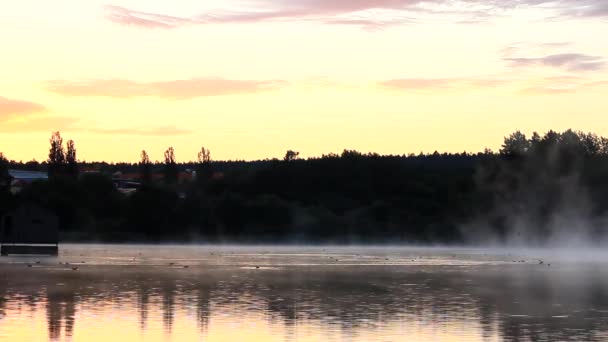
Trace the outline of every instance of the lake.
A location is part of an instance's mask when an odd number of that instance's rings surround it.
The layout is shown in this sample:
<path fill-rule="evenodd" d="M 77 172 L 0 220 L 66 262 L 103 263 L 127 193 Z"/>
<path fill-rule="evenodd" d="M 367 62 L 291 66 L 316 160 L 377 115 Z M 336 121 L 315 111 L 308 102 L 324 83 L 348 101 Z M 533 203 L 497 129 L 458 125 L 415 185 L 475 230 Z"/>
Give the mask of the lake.
<path fill-rule="evenodd" d="M 155 246 L 122 245 L 60 245 L 60 257 L 0 257 L 0 341 L 382 341 L 608 341 L 608 270 L 607 253 L 590 250 L 566 251 L 513 249 L 381 247 Z"/>

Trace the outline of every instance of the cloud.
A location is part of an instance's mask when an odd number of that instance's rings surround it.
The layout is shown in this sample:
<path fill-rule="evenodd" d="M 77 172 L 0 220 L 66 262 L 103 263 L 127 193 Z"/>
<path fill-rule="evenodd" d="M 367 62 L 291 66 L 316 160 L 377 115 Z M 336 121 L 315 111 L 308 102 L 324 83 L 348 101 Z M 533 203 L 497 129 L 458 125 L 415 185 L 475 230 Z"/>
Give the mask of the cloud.
<path fill-rule="evenodd" d="M 163 127 L 149 128 L 91 128 L 86 130 L 89 132 L 99 134 L 126 135 L 149 136 L 172 136 L 192 134 L 191 130 L 182 129 L 171 126 L 161 126 Z"/>
<path fill-rule="evenodd" d="M 87 132 L 96 134 L 113 135 L 152 136 L 175 136 L 192 134 L 192 130 L 182 129 L 172 126 L 149 127 L 127 128 L 101 128 L 93 127 L 99 124 L 95 122 L 84 122 L 79 118 L 63 116 L 32 115 L 32 116 L 17 118 L 3 122 L 0 126 L 0 132 L 18 134 L 22 133 L 39 132 L 65 131 L 76 132 Z"/>
<path fill-rule="evenodd" d="M 36 103 L 27 101 L 10 99 L 0 96 L 0 118 L 4 118 L 16 115 L 27 115 L 39 112 L 43 112 L 47 109 L 44 106 Z"/>
<path fill-rule="evenodd" d="M 416 21 L 408 18 L 390 19 L 381 19 L 383 20 L 364 18 L 345 18 L 343 19 L 328 19 L 323 21 L 324 24 L 333 25 L 346 25 L 357 26 L 362 28 L 368 31 L 379 31 L 391 26 L 402 24 L 407 22 L 412 23 Z"/>
<path fill-rule="evenodd" d="M 469 90 L 475 88 L 488 88 L 502 86 L 508 86 L 521 89 L 518 92 L 528 95 L 544 95 L 565 94 L 591 90 L 608 86 L 608 81 L 590 80 L 579 76 L 565 75 L 541 77 L 533 79 L 510 77 L 505 75 L 504 77 L 499 76 L 480 78 L 409 78 L 388 80 L 378 83 L 382 87 L 388 89 L 400 91 L 415 91 L 420 92 L 431 91 L 446 91 Z"/>
<path fill-rule="evenodd" d="M 12 133 L 17 134 L 33 132 L 47 132 L 72 129 L 75 123 L 79 121 L 77 118 L 60 116 L 49 116 L 34 115 L 18 118 L 17 118 L 3 122 L 0 126 L 0 132 L 5 133 Z"/>
<path fill-rule="evenodd" d="M 485 21 L 506 11 L 524 8 L 541 8 L 554 15 L 567 18 L 578 17 L 608 17 L 608 4 L 601 0 L 296 0 L 250 0 L 244 3 L 248 5 L 237 10 L 222 10 L 206 12 L 184 17 L 135 10 L 119 6 L 105 6 L 106 17 L 116 23 L 147 28 L 175 28 L 187 25 L 223 23 L 249 23 L 273 21 L 290 21 L 313 20 L 328 24 L 355 25 L 370 29 L 413 22 L 410 18 L 404 17 L 405 13 L 416 14 L 418 18 L 423 15 L 458 15 L 454 22 L 467 23 Z"/>
<path fill-rule="evenodd" d="M 403 78 L 401 79 L 393 79 L 380 82 L 379 85 L 385 88 L 397 90 L 418 90 L 441 89 L 459 89 L 477 87 L 494 87 L 503 85 L 511 82 L 510 80 L 501 78 Z"/>
<path fill-rule="evenodd" d="M 105 8 L 107 19 L 116 23 L 127 25 L 138 26 L 148 28 L 173 28 L 185 25 L 193 22 L 191 19 L 159 14 L 137 11 L 132 10 L 124 7 L 108 5 Z"/>
<path fill-rule="evenodd" d="M 393 79 L 381 82 L 380 85 L 388 88 L 397 89 L 411 89 L 416 90 L 416 89 L 439 88 L 451 88 L 461 81 L 457 79 L 439 78 L 434 79 L 414 78 L 409 78 L 407 79 Z"/>
<path fill-rule="evenodd" d="M 274 1 L 268 0 L 254 0 L 249 2 L 254 7 L 236 11 L 222 11 L 214 13 L 204 13 L 191 17 L 179 17 L 140 11 L 112 5 L 105 6 L 106 16 L 109 20 L 122 24 L 150 27 L 174 28 L 188 24 L 231 23 L 255 22 L 277 20 L 293 20 L 317 17 L 326 17 L 359 12 L 373 9 L 380 10 L 403 10 L 413 5 L 423 2 L 422 0 L 334 0 L 330 1 L 322 0 L 301 0 L 297 1 L 285 0 Z"/>
<path fill-rule="evenodd" d="M 553 95 L 575 93 L 603 87 L 608 85 L 608 81 L 590 81 L 580 77 L 572 76 L 557 76 L 553 77 L 546 77 L 536 81 L 521 91 L 521 93 L 529 95 Z"/>
<path fill-rule="evenodd" d="M 12 133 L 17 134 L 29 132 L 34 132 L 58 130 L 66 129 L 73 126 L 73 124 L 79 120 L 71 117 L 48 115 L 46 107 L 40 104 L 32 102 L 19 100 L 11 100 L 0 96 L 0 132 L 5 133 Z"/>
<path fill-rule="evenodd" d="M 119 79 L 107 79 L 80 81 L 65 81 L 61 80 L 49 81 L 45 83 L 47 89 L 60 94 L 72 96 L 101 96 L 123 98 L 142 96 L 155 96 L 173 99 L 190 99 L 200 97 L 250 93 L 272 90 L 285 86 L 288 82 L 277 80 L 230 80 L 218 78 L 192 78 L 194 79 L 154 82 L 137 82 Z"/>
<path fill-rule="evenodd" d="M 563 68 L 569 71 L 596 71 L 601 69 L 606 65 L 605 61 L 602 57 L 589 55 L 578 53 L 563 53 L 561 54 L 554 54 L 541 57 L 536 57 L 532 58 L 526 57 L 506 57 L 502 59 L 506 61 L 512 66 L 515 67 L 538 66 L 545 66 L 557 68 Z"/>
<path fill-rule="evenodd" d="M 545 87 L 539 86 L 541 87 L 533 87 L 522 89 L 521 93 L 529 95 L 555 95 L 573 93 L 579 90 L 579 88 L 568 88 L 550 87 Z"/>
<path fill-rule="evenodd" d="M 561 14 L 566 16 L 587 18 L 596 17 L 608 17 L 608 3 L 603 0 L 562 0 L 557 2 L 559 6 L 560 4 L 563 8 Z"/>

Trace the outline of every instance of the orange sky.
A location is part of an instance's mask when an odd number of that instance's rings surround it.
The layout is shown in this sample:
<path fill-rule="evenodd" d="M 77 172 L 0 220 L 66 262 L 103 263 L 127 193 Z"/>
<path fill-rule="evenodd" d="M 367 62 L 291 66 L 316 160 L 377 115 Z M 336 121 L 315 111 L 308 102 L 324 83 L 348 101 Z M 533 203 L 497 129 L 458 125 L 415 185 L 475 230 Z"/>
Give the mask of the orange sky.
<path fill-rule="evenodd" d="M 0 150 L 13 160 L 46 159 L 50 132 L 60 130 L 65 139 L 75 139 L 80 160 L 136 161 L 144 148 L 153 159 L 161 159 L 165 147 L 174 146 L 179 161 L 193 160 L 202 145 L 211 149 L 213 159 L 253 159 L 282 156 L 287 149 L 299 150 L 304 157 L 350 149 L 398 154 L 425 151 L 478 151 L 499 146 L 503 136 L 516 129 L 525 131 L 574 128 L 608 135 L 608 122 L 604 118 L 608 104 L 607 40 L 601 38 L 608 25 L 608 6 L 599 0 L 504 0 L 499 2 L 430 0 L 323 0 L 179 1 L 128 0 L 117 3 L 67 0 L 45 1 L 24 0 L 6 5 L 0 13 L 0 39 L 2 43 L 0 72 Z"/>

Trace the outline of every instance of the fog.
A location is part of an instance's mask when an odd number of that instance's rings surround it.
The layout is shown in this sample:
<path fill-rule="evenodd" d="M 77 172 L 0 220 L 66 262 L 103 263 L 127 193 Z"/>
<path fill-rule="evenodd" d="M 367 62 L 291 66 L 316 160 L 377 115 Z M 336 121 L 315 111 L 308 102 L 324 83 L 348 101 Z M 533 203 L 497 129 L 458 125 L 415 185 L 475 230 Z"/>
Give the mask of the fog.
<path fill-rule="evenodd" d="M 517 132 L 506 138 L 503 147 L 503 158 L 485 164 L 476 171 L 476 185 L 481 193 L 485 194 L 486 204 L 479 209 L 475 218 L 462 224 L 460 229 L 467 242 L 478 245 L 514 247 L 545 247 L 573 255 L 585 252 L 587 248 L 601 248 L 608 243 L 608 217 L 605 206 L 606 191 L 603 187 L 604 175 L 599 171 L 604 159 L 589 152 L 585 144 L 586 134 L 568 131 L 561 134 L 548 132 L 542 140 L 537 136 L 527 140 L 523 134 Z"/>

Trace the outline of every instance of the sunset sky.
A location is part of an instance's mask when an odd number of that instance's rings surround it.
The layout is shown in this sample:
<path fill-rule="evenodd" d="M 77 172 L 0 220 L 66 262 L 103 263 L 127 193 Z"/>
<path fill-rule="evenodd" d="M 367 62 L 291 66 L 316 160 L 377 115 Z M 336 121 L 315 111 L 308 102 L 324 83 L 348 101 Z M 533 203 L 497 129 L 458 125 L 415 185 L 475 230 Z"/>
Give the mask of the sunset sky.
<path fill-rule="evenodd" d="M 174 145 L 178 161 L 194 160 L 201 145 L 210 148 L 213 159 L 252 159 L 282 157 L 287 149 L 299 150 L 304 158 L 347 149 L 395 154 L 441 151 L 479 151 L 487 147 L 498 149 L 503 136 L 516 129 L 527 132 L 572 128 L 608 135 L 608 2 L 601 0 L 283 0 L 168 1 L 136 0 L 110 2 L 93 0 L 7 1 L 0 12 L 0 151 L 12 160 L 46 159 L 51 131 L 60 130 L 65 139 L 75 139 L 80 160 L 135 161 L 145 148 L 153 160 L 162 158 L 162 151 Z"/>

